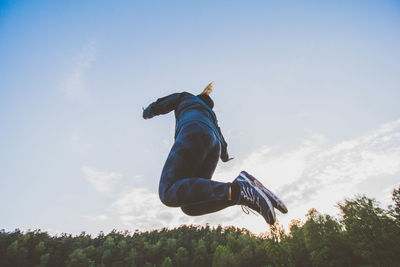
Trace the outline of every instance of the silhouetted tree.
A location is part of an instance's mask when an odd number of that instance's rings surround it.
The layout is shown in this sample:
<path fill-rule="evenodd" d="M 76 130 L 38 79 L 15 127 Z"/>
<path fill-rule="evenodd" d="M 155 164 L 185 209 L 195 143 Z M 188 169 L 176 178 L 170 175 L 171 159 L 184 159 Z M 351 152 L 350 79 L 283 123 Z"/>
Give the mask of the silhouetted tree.
<path fill-rule="evenodd" d="M 399 229 L 394 220 L 387 215 L 387 212 L 380 208 L 375 200 L 364 196 L 351 200 L 346 200 L 338 205 L 343 214 L 343 223 L 346 229 L 346 235 L 354 252 L 368 263 L 374 266 L 398 266 L 399 261 L 396 257 L 400 254 L 400 234 Z"/>

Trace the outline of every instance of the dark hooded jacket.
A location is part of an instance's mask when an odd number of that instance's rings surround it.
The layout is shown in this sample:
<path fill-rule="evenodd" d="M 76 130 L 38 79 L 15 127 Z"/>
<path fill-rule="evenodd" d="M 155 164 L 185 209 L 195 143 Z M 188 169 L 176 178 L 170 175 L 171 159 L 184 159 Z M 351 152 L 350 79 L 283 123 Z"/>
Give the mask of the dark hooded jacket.
<path fill-rule="evenodd" d="M 148 119 L 161 114 L 166 114 L 173 110 L 174 110 L 176 119 L 175 138 L 177 137 L 183 125 L 188 122 L 195 121 L 205 124 L 213 131 L 219 140 L 221 145 L 221 160 L 225 162 L 228 161 L 229 157 L 227 150 L 227 144 L 220 130 L 216 116 L 212 109 L 213 104 L 211 98 L 207 99 L 207 101 L 203 100 L 199 97 L 186 92 L 176 93 L 159 99 L 148 106 L 143 112 L 143 118 Z"/>

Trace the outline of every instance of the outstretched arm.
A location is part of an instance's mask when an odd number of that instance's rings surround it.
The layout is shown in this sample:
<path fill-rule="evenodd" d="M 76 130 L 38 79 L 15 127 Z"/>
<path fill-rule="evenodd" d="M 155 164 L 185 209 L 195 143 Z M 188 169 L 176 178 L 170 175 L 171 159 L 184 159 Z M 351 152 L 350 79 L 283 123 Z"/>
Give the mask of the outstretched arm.
<path fill-rule="evenodd" d="M 155 116 L 162 114 L 166 114 L 175 109 L 179 103 L 179 98 L 180 100 L 181 93 L 175 93 L 168 96 L 161 98 L 157 99 L 157 101 L 152 103 L 145 109 L 143 109 L 143 118 L 145 119 L 149 119 Z"/>

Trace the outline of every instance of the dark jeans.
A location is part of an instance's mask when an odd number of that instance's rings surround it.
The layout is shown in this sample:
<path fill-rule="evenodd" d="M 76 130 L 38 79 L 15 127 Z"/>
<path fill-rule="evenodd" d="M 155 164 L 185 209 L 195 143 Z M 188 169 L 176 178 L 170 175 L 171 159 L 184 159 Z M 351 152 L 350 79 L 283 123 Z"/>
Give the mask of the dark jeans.
<path fill-rule="evenodd" d="M 206 125 L 200 122 L 187 122 L 181 129 L 169 154 L 161 174 L 159 189 L 159 195 L 162 202 L 166 205 L 172 207 L 181 207 L 182 211 L 187 214 L 192 216 L 205 214 L 218 211 L 234 204 L 228 200 L 228 192 L 230 183 L 224 183 L 211 180 L 219 159 L 220 153 L 220 143 L 213 131 Z"/>

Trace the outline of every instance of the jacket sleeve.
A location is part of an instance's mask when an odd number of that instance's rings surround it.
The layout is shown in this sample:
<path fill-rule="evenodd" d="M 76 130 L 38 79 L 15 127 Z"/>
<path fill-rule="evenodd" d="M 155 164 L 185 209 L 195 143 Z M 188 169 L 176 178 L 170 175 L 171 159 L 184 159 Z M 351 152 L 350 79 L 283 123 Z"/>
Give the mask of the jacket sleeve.
<path fill-rule="evenodd" d="M 179 98 L 180 100 L 181 93 L 173 93 L 175 94 L 168 95 L 168 96 L 157 99 L 157 101 L 150 104 L 143 112 L 143 118 L 145 119 L 149 119 L 155 116 L 168 113 L 175 109 L 179 103 Z"/>

